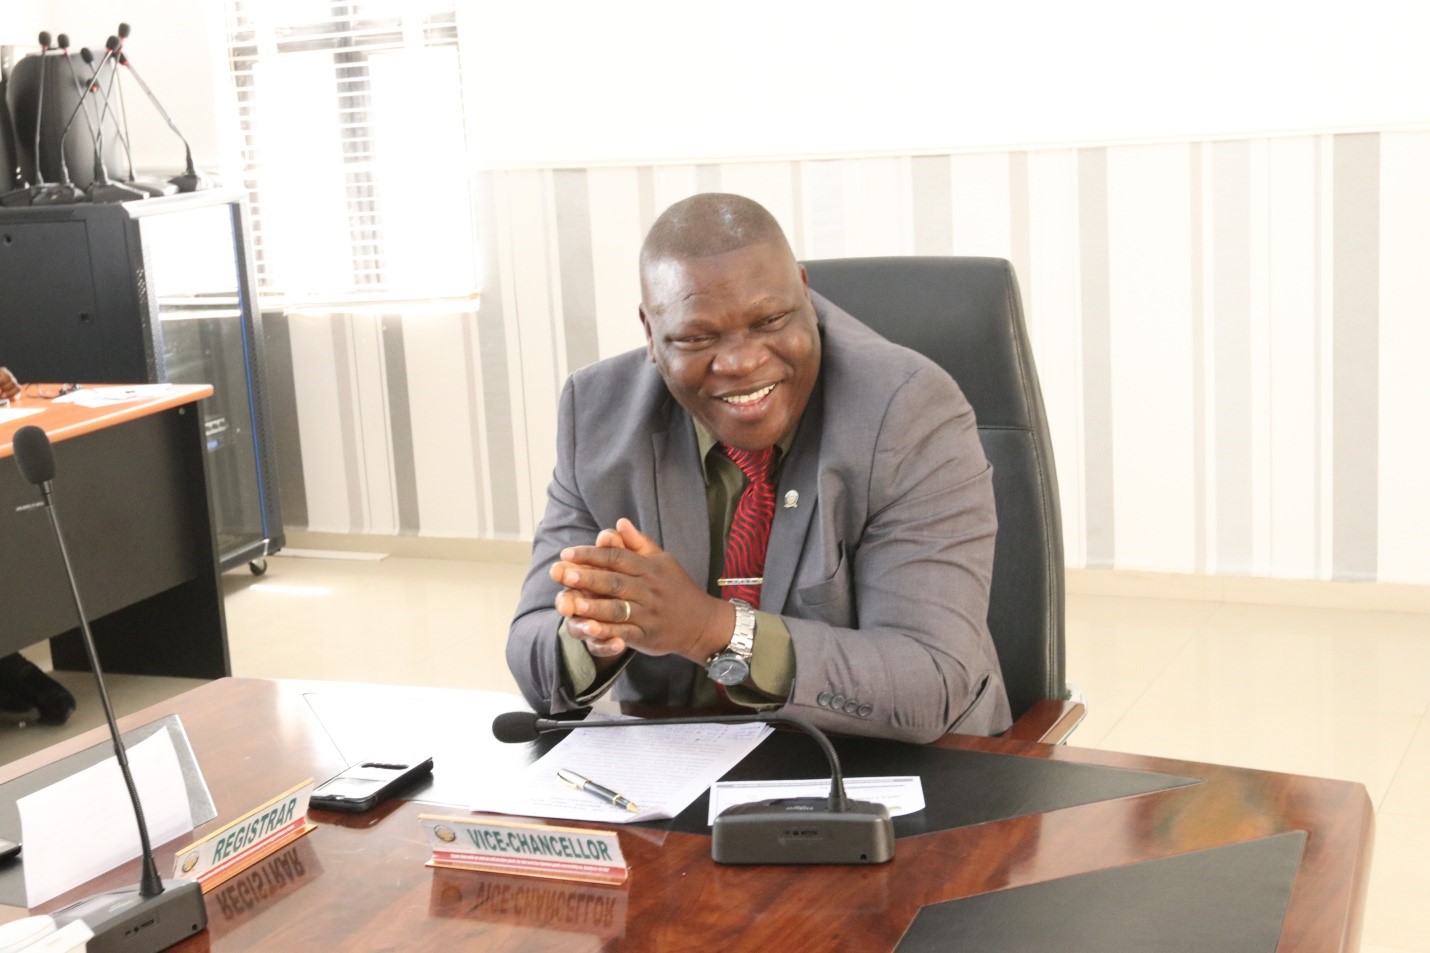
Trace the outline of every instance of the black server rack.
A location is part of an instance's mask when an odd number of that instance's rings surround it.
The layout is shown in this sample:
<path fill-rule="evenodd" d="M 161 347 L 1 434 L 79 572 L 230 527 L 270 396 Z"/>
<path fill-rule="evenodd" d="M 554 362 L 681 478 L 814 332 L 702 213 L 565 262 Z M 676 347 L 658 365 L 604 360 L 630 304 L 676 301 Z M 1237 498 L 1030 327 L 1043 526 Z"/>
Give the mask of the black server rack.
<path fill-rule="evenodd" d="M 23 381 L 65 383 L 208 383 L 216 393 L 201 404 L 207 443 L 210 493 L 222 569 L 248 564 L 257 573 L 284 543 L 273 443 L 266 397 L 259 314 L 244 195 L 237 190 L 212 190 L 119 203 L 0 209 L 0 360 Z"/>

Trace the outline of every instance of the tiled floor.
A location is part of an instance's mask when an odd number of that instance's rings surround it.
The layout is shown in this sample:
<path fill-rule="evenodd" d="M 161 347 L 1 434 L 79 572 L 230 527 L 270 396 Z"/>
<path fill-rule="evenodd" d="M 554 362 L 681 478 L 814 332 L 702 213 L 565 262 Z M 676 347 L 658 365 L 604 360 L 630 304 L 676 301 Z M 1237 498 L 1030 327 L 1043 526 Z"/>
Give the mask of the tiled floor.
<path fill-rule="evenodd" d="M 1378 809 L 1375 858 L 1364 932 L 1364 953 L 1430 953 L 1430 702 L 1430 616 L 1422 614 L 1293 608 L 1073 594 L 1068 600 L 1068 675 L 1086 694 L 1090 714 L 1071 740 L 1077 745 L 1349 779 L 1364 783 Z M 262 579 L 238 572 L 225 577 L 233 670 L 239 675 L 356 680 L 515 691 L 501 651 L 524 567 L 504 564 L 396 558 L 374 561 L 279 558 Z M 0 763 L 101 721 L 85 678 L 66 673 L 60 677 L 80 695 L 80 710 L 65 729 L 0 725 Z M 192 684 L 179 680 L 117 678 L 111 692 L 121 710 L 133 710 Z"/>

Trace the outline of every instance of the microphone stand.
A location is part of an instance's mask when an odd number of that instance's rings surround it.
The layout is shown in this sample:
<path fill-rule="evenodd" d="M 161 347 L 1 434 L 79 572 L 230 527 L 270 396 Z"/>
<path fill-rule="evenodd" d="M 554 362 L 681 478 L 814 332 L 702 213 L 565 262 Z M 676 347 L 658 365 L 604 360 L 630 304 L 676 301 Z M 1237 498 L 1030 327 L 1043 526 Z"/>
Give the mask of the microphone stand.
<path fill-rule="evenodd" d="M 94 147 L 94 178 L 85 192 L 92 203 L 121 202 L 148 197 L 148 193 L 116 183 L 110 180 L 102 155 L 103 141 L 103 113 L 101 113 L 98 134 L 95 138 Z M 100 89 L 102 68 L 110 60 L 116 58 L 120 42 L 116 36 L 110 36 L 106 42 L 106 53 L 95 70 L 90 89 Z"/>
<path fill-rule="evenodd" d="M 102 670 L 52 496 L 54 459 L 47 433 L 32 425 L 17 430 L 13 441 L 16 460 L 25 479 L 38 487 L 55 535 L 79 621 L 83 645 L 93 671 L 117 761 L 133 807 L 142 850 L 142 873 L 137 893 L 130 888 L 96 894 L 51 914 L 58 925 L 63 926 L 74 920 L 83 920 L 95 934 L 86 947 L 90 953 L 156 953 L 207 927 L 207 914 L 200 884 L 195 881 L 163 881 L 159 875 L 138 793 L 102 674 Z"/>
<path fill-rule="evenodd" d="M 73 204 L 82 200 L 83 194 L 68 181 L 68 172 L 65 162 L 62 135 L 60 143 L 60 161 L 62 181 L 57 183 L 46 182 L 42 172 L 41 133 L 44 122 L 44 91 L 50 51 L 50 35 L 46 30 L 39 34 L 40 49 L 38 91 L 38 100 L 36 108 L 34 143 L 34 183 L 28 187 L 11 191 L 0 197 L 0 206 L 13 207 Z"/>
<path fill-rule="evenodd" d="M 207 177 L 196 169 L 191 147 L 173 119 L 163 107 L 155 94 L 126 56 L 121 52 L 118 57 L 119 64 L 129 69 L 130 73 L 173 132 L 179 137 L 185 148 L 186 156 L 186 171 L 168 180 L 182 193 L 192 192 L 210 188 L 211 184 Z"/>

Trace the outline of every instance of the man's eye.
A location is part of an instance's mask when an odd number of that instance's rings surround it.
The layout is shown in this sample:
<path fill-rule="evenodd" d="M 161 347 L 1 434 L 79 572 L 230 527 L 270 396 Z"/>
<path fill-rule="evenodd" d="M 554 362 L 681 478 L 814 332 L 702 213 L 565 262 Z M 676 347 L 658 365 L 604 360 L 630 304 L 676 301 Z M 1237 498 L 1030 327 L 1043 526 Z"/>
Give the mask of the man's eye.
<path fill-rule="evenodd" d="M 764 330 L 771 330 L 778 329 L 785 321 L 789 316 L 789 312 L 786 312 L 765 318 L 756 323 L 756 328 Z"/>
<path fill-rule="evenodd" d="M 698 335 L 673 339 L 673 343 L 678 347 L 685 349 L 695 349 L 709 345 L 713 340 L 713 335 Z"/>

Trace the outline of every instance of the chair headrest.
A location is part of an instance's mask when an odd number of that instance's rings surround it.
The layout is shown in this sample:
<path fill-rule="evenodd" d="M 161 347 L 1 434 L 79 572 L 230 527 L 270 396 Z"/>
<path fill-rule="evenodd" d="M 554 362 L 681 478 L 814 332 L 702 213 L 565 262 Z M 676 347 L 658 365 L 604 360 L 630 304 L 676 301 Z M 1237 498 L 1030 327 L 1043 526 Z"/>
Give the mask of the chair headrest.
<path fill-rule="evenodd" d="M 974 407 L 980 428 L 1032 429 L 1034 416 L 1029 406 L 1035 398 L 1029 387 L 1027 363 L 1031 355 L 1015 277 L 1010 263 L 1003 259 L 971 257 L 890 257 L 836 259 L 805 262 L 810 287 L 886 338 L 928 356 L 950 373 Z"/>

